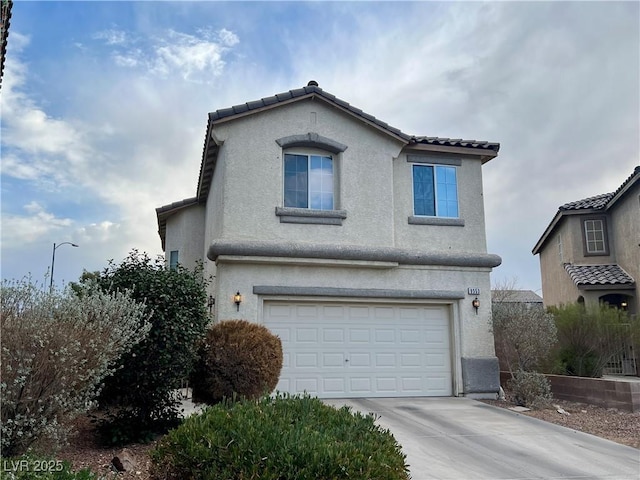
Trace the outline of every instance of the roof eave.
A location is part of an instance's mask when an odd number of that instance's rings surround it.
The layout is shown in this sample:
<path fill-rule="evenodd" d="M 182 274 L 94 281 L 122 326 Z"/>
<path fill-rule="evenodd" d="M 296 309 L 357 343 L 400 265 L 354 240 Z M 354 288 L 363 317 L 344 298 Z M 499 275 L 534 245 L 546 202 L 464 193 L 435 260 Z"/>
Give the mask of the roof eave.
<path fill-rule="evenodd" d="M 465 155 L 479 156 L 483 165 L 492 159 L 498 156 L 498 152 L 493 150 L 470 147 L 439 145 L 415 143 L 410 143 L 406 148 L 417 151 L 423 151 L 454 154 Z"/>
<path fill-rule="evenodd" d="M 385 128 L 381 125 L 364 117 L 317 92 L 311 92 L 309 93 L 278 102 L 231 115 L 226 116 L 222 118 L 216 119 L 211 122 L 213 125 L 220 124 L 235 120 L 258 113 L 266 111 L 286 105 L 309 99 L 314 100 L 320 100 L 337 109 L 383 133 L 388 135 L 405 144 L 409 143 L 410 136 L 392 128 Z"/>
<path fill-rule="evenodd" d="M 156 208 L 156 212 L 158 225 L 158 233 L 161 240 L 162 250 L 165 251 L 166 237 L 166 223 L 169 217 L 182 209 L 190 207 L 199 203 L 197 197 L 184 199 L 184 200 Z"/>
<path fill-rule="evenodd" d="M 614 206 L 617 201 L 621 198 L 637 184 L 640 180 L 640 172 L 634 174 L 634 176 L 618 191 L 615 194 L 609 201 L 604 208 L 607 210 Z"/>

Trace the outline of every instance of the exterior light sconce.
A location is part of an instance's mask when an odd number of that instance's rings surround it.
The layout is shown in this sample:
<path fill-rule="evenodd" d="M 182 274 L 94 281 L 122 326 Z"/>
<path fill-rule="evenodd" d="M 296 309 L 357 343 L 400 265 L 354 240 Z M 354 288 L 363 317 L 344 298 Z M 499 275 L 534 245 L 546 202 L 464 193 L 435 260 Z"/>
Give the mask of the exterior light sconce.
<path fill-rule="evenodd" d="M 212 313 L 212 309 L 215 304 L 215 298 L 211 295 L 209 295 L 208 300 L 207 306 L 208 306 L 210 315 Z"/>
<path fill-rule="evenodd" d="M 239 311 L 239 307 L 241 302 L 242 302 L 242 296 L 239 291 L 234 295 L 233 300 L 237 307 L 237 311 Z"/>
<path fill-rule="evenodd" d="M 478 310 L 480 305 L 480 302 L 478 298 L 476 296 L 472 302 L 472 305 L 475 310 L 476 315 L 478 314 Z"/>
<path fill-rule="evenodd" d="M 620 304 L 623 309 L 626 309 L 628 305 L 629 304 L 625 301 L 622 301 L 624 302 L 620 302 L 622 303 Z"/>

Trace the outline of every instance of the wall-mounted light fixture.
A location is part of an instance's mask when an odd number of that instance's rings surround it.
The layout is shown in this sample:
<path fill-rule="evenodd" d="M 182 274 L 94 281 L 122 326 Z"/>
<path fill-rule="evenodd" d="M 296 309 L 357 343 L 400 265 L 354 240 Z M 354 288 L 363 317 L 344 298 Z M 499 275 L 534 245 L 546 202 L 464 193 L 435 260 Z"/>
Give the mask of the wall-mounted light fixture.
<path fill-rule="evenodd" d="M 215 298 L 211 295 L 209 295 L 208 300 L 207 306 L 208 306 L 210 315 L 212 313 L 212 309 L 215 304 Z"/>
<path fill-rule="evenodd" d="M 624 302 L 620 302 L 622 303 L 620 304 L 623 309 L 626 309 L 628 305 L 629 304 L 625 301 L 622 301 Z"/>
<path fill-rule="evenodd" d="M 472 302 L 472 305 L 475 310 L 476 315 L 478 314 L 478 310 L 480 305 L 480 302 L 478 298 L 476 296 Z"/>
<path fill-rule="evenodd" d="M 237 307 L 237 311 L 239 311 L 239 307 L 241 302 L 242 302 L 242 296 L 239 291 L 234 295 L 233 300 Z"/>

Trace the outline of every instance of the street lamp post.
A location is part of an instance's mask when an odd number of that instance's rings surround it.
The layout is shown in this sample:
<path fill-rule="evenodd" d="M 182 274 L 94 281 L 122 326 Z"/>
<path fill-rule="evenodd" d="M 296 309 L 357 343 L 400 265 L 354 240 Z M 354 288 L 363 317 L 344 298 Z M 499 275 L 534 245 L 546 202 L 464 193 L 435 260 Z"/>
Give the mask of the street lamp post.
<path fill-rule="evenodd" d="M 54 291 L 53 290 L 54 266 L 55 264 L 55 255 L 56 249 L 63 245 L 67 244 L 73 246 L 71 247 L 76 247 L 80 246 L 71 242 L 64 242 L 57 245 L 54 242 L 53 246 L 52 259 L 51 267 L 50 286 L 50 292 Z"/>

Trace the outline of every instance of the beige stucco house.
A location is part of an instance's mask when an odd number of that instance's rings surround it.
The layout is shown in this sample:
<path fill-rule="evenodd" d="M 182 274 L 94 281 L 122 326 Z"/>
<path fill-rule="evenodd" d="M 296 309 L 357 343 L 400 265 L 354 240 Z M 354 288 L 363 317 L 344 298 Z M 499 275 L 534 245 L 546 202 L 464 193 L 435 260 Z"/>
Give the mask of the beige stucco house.
<path fill-rule="evenodd" d="M 637 281 L 640 277 L 640 165 L 615 191 L 562 205 L 533 249 L 533 255 L 539 254 L 544 302 L 546 306 L 579 302 L 594 305 L 605 303 L 626 310 L 632 315 L 640 313 L 640 298 Z"/>
<path fill-rule="evenodd" d="M 309 393 L 323 397 L 348 397 L 494 395 L 499 389 L 499 375 L 490 326 L 490 270 L 500 264 L 501 258 L 486 251 L 481 165 L 498 156 L 499 144 L 482 141 L 410 136 L 337 98 L 312 81 L 304 87 L 210 113 L 196 196 L 157 209 L 159 232 L 168 262 L 189 265 L 204 259 L 207 274 L 216 276 L 211 288 L 215 320 L 241 318 L 266 325 L 282 339 L 285 359 L 278 390 Z"/>

